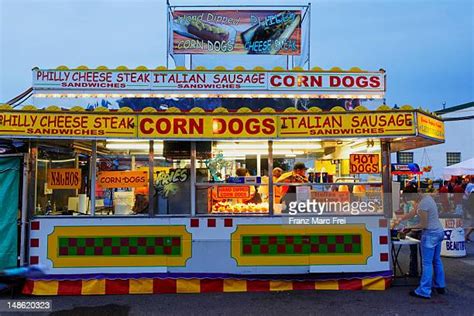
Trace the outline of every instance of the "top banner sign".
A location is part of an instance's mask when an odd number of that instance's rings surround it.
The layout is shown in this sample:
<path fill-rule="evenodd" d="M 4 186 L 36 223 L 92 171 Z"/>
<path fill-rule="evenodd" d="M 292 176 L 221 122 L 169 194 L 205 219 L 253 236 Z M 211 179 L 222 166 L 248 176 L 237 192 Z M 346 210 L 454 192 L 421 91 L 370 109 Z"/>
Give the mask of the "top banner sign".
<path fill-rule="evenodd" d="M 251 70 L 247 71 L 201 70 L 157 70 L 145 71 L 123 70 L 46 70 L 34 69 L 33 74 L 33 87 L 37 93 L 43 90 L 70 91 L 87 93 L 91 91 L 107 91 L 119 93 L 136 92 L 170 93 L 183 92 L 187 94 L 215 93 L 220 95 L 244 93 L 275 95 L 282 94 L 355 95 L 361 94 L 369 97 L 380 97 L 384 95 L 385 89 L 385 72 L 345 72 L 287 71 L 289 72 Z"/>
<path fill-rule="evenodd" d="M 197 11 L 172 11 L 171 33 L 172 54 L 249 54 L 272 55 L 301 55 L 301 26 L 302 12 L 291 10 L 270 11 L 266 10 L 201 10 Z"/>

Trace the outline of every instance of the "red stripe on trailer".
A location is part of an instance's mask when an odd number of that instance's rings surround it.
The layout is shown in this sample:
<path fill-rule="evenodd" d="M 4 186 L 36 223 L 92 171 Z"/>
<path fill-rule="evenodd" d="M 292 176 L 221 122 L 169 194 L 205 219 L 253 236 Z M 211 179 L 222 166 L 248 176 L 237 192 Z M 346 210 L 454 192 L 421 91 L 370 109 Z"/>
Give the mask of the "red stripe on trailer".
<path fill-rule="evenodd" d="M 35 281 L 31 280 L 26 280 L 25 284 L 24 285 L 22 290 L 22 294 L 29 295 L 31 295 L 33 292 L 34 287 L 35 283 Z"/>
<path fill-rule="evenodd" d="M 129 280 L 107 280 L 106 278 L 105 286 L 105 290 L 107 294 L 129 294 L 130 290 L 129 289 Z"/>
<path fill-rule="evenodd" d="M 247 281 L 247 291 L 250 292 L 254 292 L 269 291 L 270 289 L 270 281 L 264 281 L 254 280 L 252 281 Z"/>
<path fill-rule="evenodd" d="M 58 282 L 58 295 L 81 295 L 82 293 L 82 280 L 68 281 L 70 280 L 66 280 Z"/>
<path fill-rule="evenodd" d="M 175 293 L 177 292 L 177 288 L 176 284 L 177 280 L 175 279 L 154 279 L 153 282 L 153 293 Z"/>
<path fill-rule="evenodd" d="M 223 292 L 224 290 L 224 281 L 221 279 L 215 279 L 217 280 L 209 279 L 204 279 L 200 281 L 201 291 L 202 292 Z"/>
<path fill-rule="evenodd" d="M 313 281 L 294 281 L 293 284 L 293 289 L 296 290 L 314 290 L 315 288 L 315 282 Z"/>
<path fill-rule="evenodd" d="M 339 286 L 339 290 L 361 290 L 362 288 L 362 280 L 358 279 L 354 279 L 352 280 L 339 280 L 338 284 Z"/>

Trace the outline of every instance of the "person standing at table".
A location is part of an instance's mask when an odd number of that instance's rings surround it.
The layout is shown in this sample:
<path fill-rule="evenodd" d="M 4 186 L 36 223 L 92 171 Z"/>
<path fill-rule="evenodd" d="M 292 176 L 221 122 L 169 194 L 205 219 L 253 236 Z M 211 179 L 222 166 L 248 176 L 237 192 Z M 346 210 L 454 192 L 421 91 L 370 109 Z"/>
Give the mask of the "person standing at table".
<path fill-rule="evenodd" d="M 416 201 L 418 196 L 416 187 L 408 186 L 403 190 L 401 207 L 404 214 L 400 217 L 398 222 L 402 221 L 406 221 L 408 232 L 408 236 L 418 240 L 422 239 L 421 238 L 421 230 L 416 228 L 420 223 L 419 217 L 416 212 Z M 408 275 L 411 277 L 418 277 L 418 249 L 419 245 L 410 245 L 410 256 L 409 271 Z"/>
<path fill-rule="evenodd" d="M 422 229 L 421 248 L 422 246 L 422 265 L 423 269 L 420 284 L 417 288 L 409 293 L 412 296 L 427 299 L 431 298 L 432 287 L 434 287 L 438 294 L 445 294 L 445 279 L 444 268 L 440 257 L 441 249 L 441 245 L 444 238 L 444 230 L 438 216 L 438 206 L 430 194 L 419 194 L 417 200 L 416 213 L 420 218 L 420 222 L 417 226 Z"/>

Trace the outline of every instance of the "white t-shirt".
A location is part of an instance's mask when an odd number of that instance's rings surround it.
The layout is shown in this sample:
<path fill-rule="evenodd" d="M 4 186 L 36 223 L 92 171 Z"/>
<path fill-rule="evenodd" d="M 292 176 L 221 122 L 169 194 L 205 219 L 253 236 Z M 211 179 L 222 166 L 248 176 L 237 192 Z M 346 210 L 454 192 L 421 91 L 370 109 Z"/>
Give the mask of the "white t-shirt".
<path fill-rule="evenodd" d="M 423 196 L 423 197 L 419 203 L 417 208 L 419 213 L 420 212 L 427 212 L 427 220 L 428 220 L 426 229 L 443 229 L 443 228 L 439 220 L 438 213 L 438 208 L 436 203 L 434 199 L 429 195 L 427 194 Z"/>

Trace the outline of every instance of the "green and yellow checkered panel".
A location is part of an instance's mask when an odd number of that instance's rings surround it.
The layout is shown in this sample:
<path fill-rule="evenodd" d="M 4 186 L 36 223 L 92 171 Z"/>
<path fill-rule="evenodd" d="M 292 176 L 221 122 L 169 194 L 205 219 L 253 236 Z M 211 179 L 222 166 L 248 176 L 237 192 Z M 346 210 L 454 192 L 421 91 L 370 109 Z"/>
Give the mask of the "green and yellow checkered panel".
<path fill-rule="evenodd" d="M 145 256 L 149 255 L 156 256 L 179 256 L 182 252 L 182 243 L 181 236 L 135 236 L 131 237 L 58 237 L 59 249 L 58 256 L 137 256 Z"/>
<path fill-rule="evenodd" d="M 242 236 L 242 255 L 279 255 L 303 255 L 348 254 L 361 254 L 361 235 L 357 234 L 322 234 L 318 235 L 246 235 Z"/>

